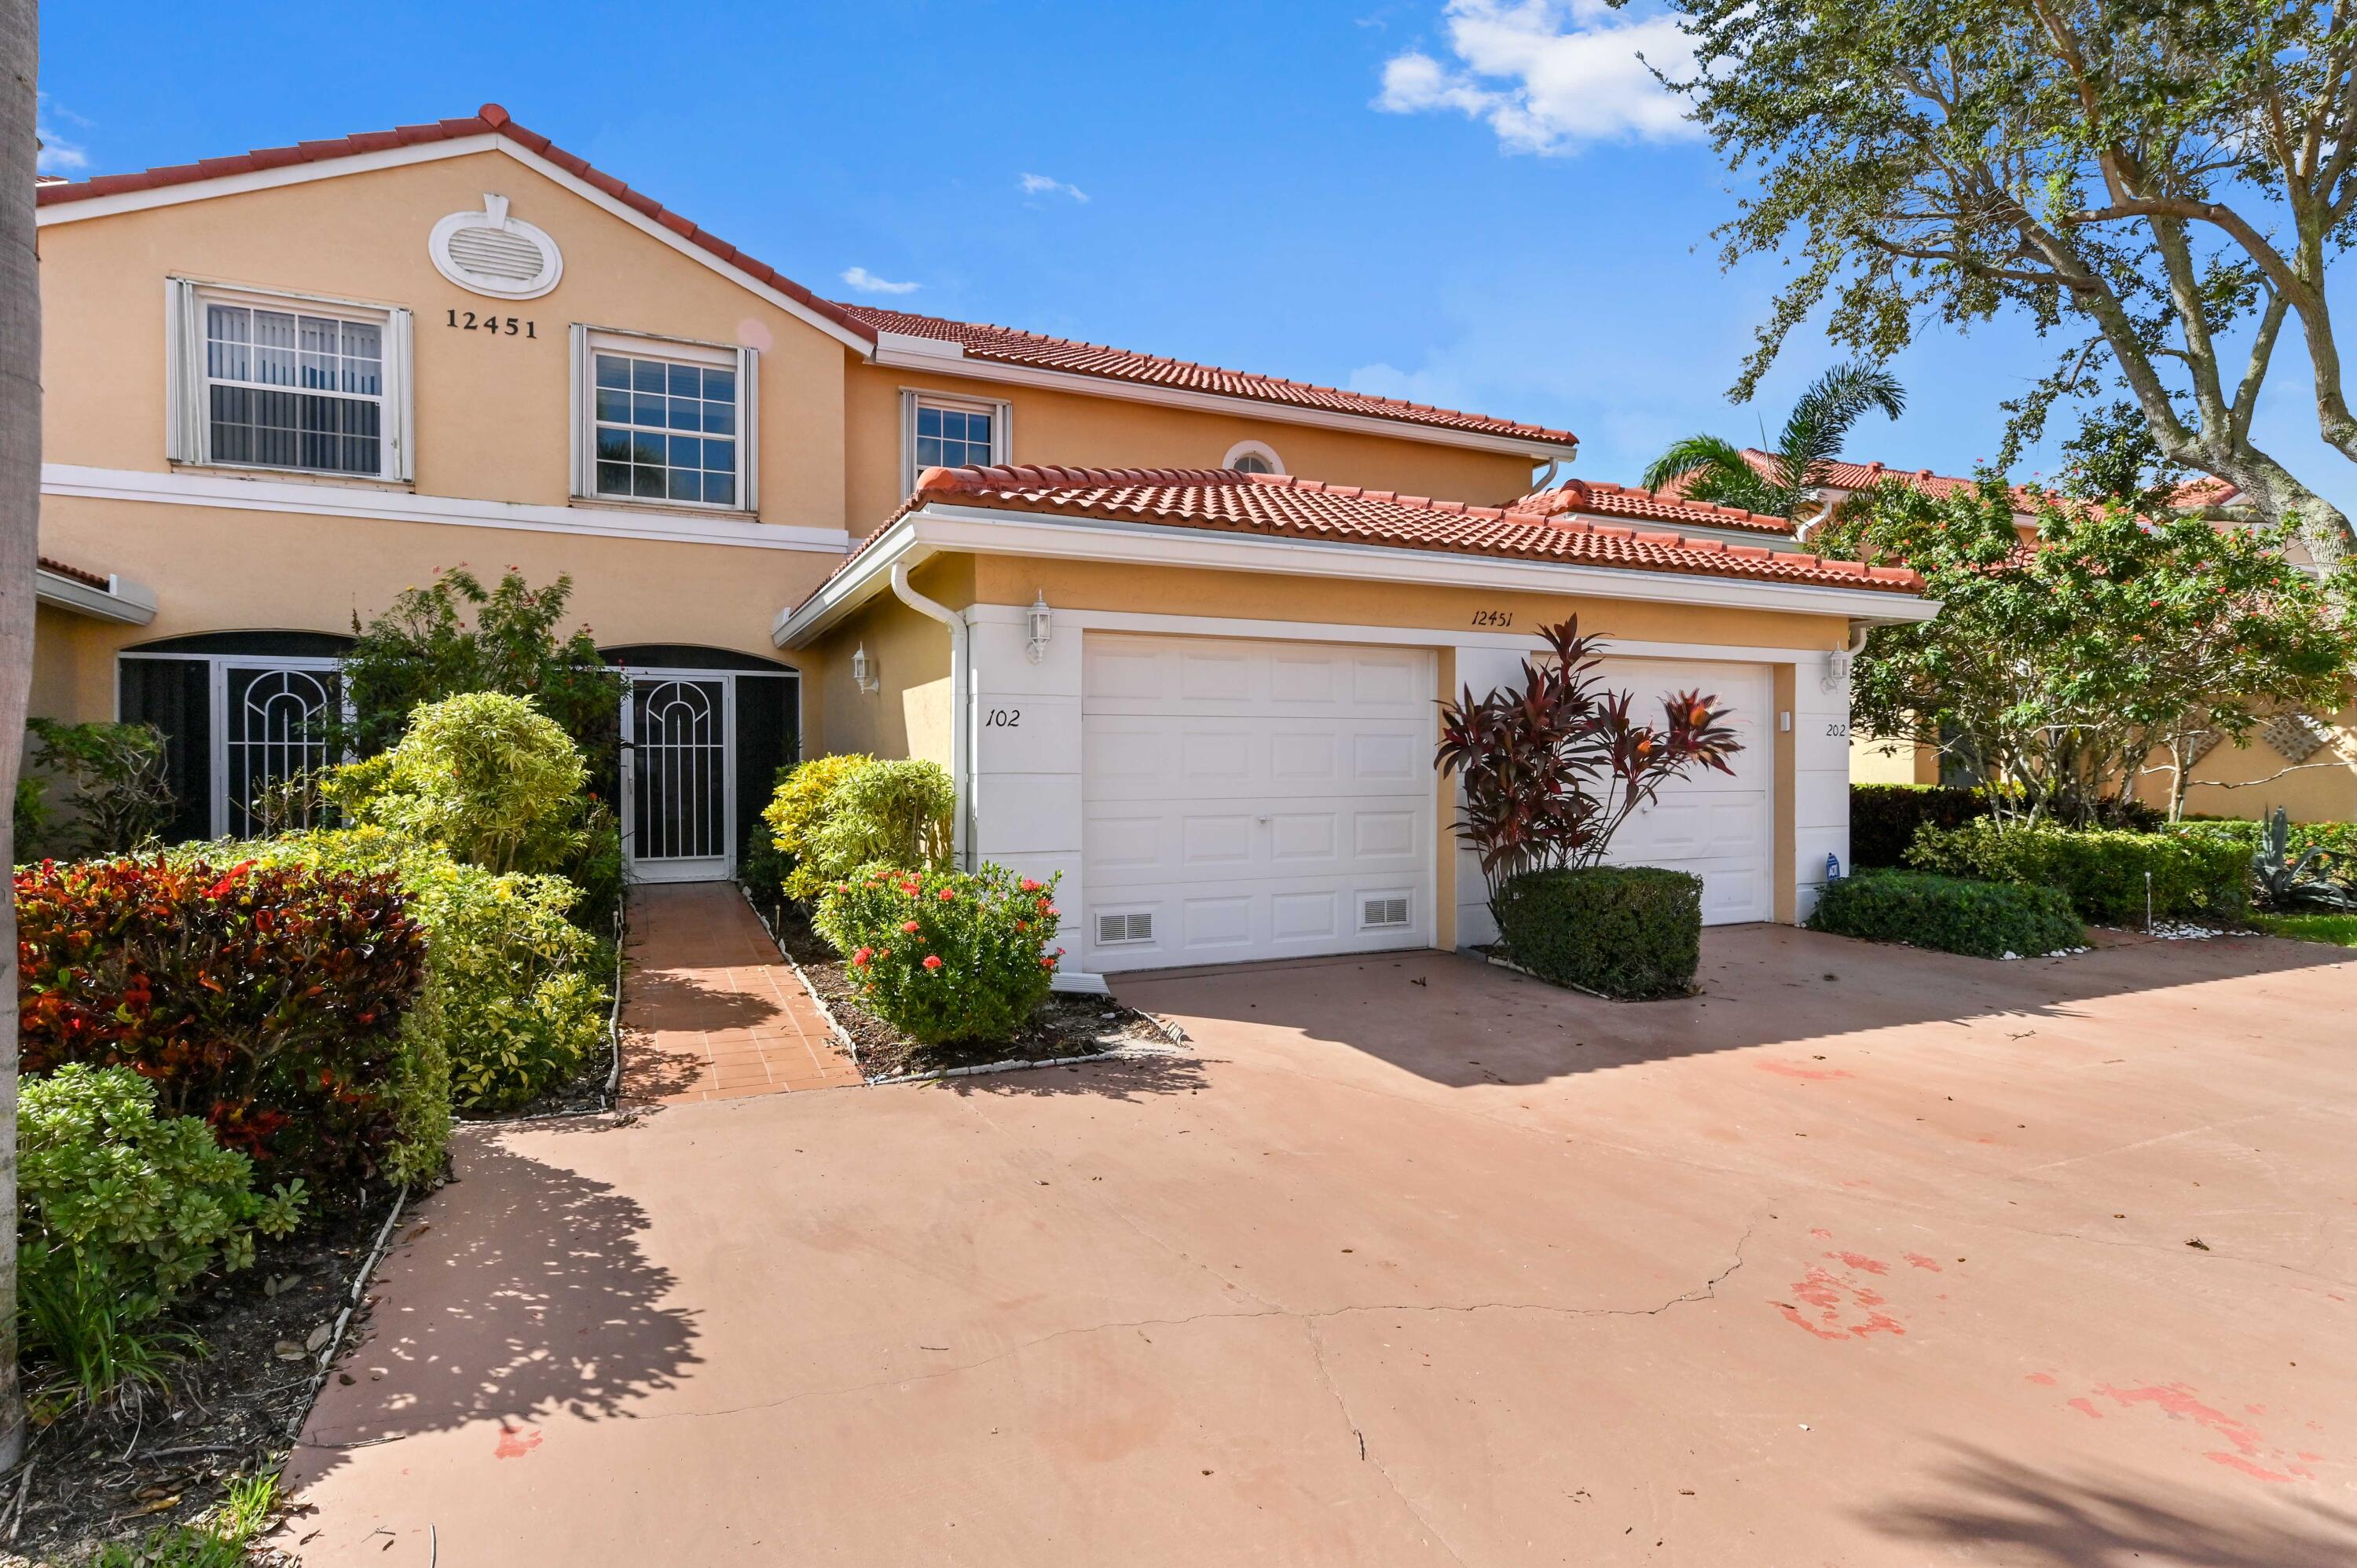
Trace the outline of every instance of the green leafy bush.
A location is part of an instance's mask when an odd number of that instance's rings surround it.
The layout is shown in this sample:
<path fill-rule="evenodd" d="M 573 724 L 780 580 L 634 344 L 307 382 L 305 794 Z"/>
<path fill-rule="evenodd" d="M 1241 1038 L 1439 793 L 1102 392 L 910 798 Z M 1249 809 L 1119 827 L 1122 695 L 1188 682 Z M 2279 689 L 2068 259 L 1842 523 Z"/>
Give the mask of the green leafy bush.
<path fill-rule="evenodd" d="M 587 772 L 581 754 L 559 726 L 528 700 L 491 692 L 472 692 L 422 704 L 411 714 L 406 730 L 392 750 L 335 770 L 324 793 L 354 824 L 382 827 L 441 846 L 460 860 L 493 872 L 554 872 L 577 855 Z"/>
<path fill-rule="evenodd" d="M 2084 946 L 2085 933 L 2065 894 L 2052 887 L 1972 880 L 1918 871 L 1878 869 L 1826 884 L 1808 924 L 1812 929 L 1871 940 L 1895 942 L 1984 958 L 2036 955 Z"/>
<path fill-rule="evenodd" d="M 756 907 L 766 911 L 788 897 L 785 884 L 795 861 L 780 844 L 777 827 L 773 823 L 770 832 L 755 832 L 738 857 L 737 880 Z M 777 769 L 771 781 L 770 807 L 774 807 L 800 764 L 787 763 Z M 769 808 L 762 814 L 768 820 Z"/>
<path fill-rule="evenodd" d="M 22 1064 L 26 1073 L 49 1072 L 70 1063 L 131 1066 L 154 1081 L 166 1111 L 205 1118 L 222 1144 L 251 1155 L 274 1176 L 348 1179 L 407 1165 L 410 1129 L 431 1122 L 436 1107 L 406 1104 L 417 1071 L 403 1026 L 424 981 L 427 935 L 402 886 L 372 866 L 264 866 L 253 856 L 226 868 L 199 852 L 179 857 L 26 866 L 16 871 Z"/>
<path fill-rule="evenodd" d="M 806 904 L 817 898 L 835 878 L 822 876 L 814 861 L 813 835 L 825 820 L 834 790 L 845 779 L 876 759 L 860 754 L 841 754 L 813 758 L 782 770 L 771 799 L 762 813 L 775 848 L 784 864 L 779 874 L 784 896 Z"/>
<path fill-rule="evenodd" d="M 1927 823 L 1951 828 L 1988 815 L 1991 809 L 1987 797 L 1976 789 L 1932 785 L 1892 784 L 1851 784 L 1850 789 L 1850 854 L 1856 869 L 1900 866 L 1917 830 Z"/>
<path fill-rule="evenodd" d="M 2330 857 L 2330 869 L 2340 875 L 2357 875 L 2357 822 L 2290 822 L 2287 850 L 2295 857 L 2317 849 Z M 2256 852 L 2266 837 L 2267 822 L 2255 819 L 2189 818 L 2168 826 L 2165 832 L 2198 842 L 2233 843 L 2243 846 L 2246 853 Z"/>
<path fill-rule="evenodd" d="M 2240 845 L 2163 832 L 2072 829 L 2050 824 L 2002 823 L 1986 818 L 1952 830 L 1930 826 L 1921 829 L 1908 854 L 1910 866 L 1948 875 L 2060 889 L 2082 918 L 2092 924 L 2119 926 L 2143 923 L 2147 908 L 2147 874 L 2150 875 L 2150 907 L 2153 918 L 2240 921 L 2247 913 L 2251 855 Z"/>
<path fill-rule="evenodd" d="M 1061 949 L 1050 947 L 1060 924 L 1053 882 L 1042 883 L 990 865 L 974 874 L 938 871 L 916 872 L 877 864 L 861 869 L 826 893 L 819 904 L 815 928 L 845 955 L 866 1005 L 919 1043 L 930 1045 L 1005 1039 L 1021 1026 L 1048 994 Z"/>
<path fill-rule="evenodd" d="M 1622 1000 L 1688 994 L 1692 991 L 1699 957 L 1701 879 L 1692 874 L 1656 867 L 1603 865 L 1525 873 L 1508 879 L 1493 902 L 1506 955 L 1514 964 L 1546 980 Z"/>
<path fill-rule="evenodd" d="M 62 810 L 43 800 L 36 825 L 43 830 L 40 853 L 79 858 L 131 854 L 158 837 L 172 820 L 175 805 L 166 770 L 165 738 L 149 725 L 96 722 L 70 725 L 45 717 L 27 720 L 32 765 L 38 775 L 63 784 Z M 16 849 L 19 861 L 33 858 L 21 837 Z"/>
<path fill-rule="evenodd" d="M 298 1219 L 306 1190 L 300 1178 L 256 1194 L 252 1160 L 218 1144 L 206 1122 L 195 1117 L 157 1113 L 157 1087 L 129 1068 L 95 1069 L 76 1062 L 21 1083 L 18 1107 L 19 1284 L 27 1348 L 53 1364 L 72 1391 L 97 1399 L 129 1381 L 154 1381 L 159 1371 L 159 1336 L 146 1326 L 178 1295 L 208 1272 L 239 1270 L 253 1263 L 254 1234 L 287 1234 Z"/>
<path fill-rule="evenodd" d="M 794 860 L 783 885 L 790 897 L 807 903 L 862 867 L 879 864 L 905 867 L 936 867 L 949 859 L 956 790 L 945 769 L 929 761 L 845 756 L 813 759 L 792 769 L 764 813 L 780 852 Z"/>
<path fill-rule="evenodd" d="M 500 875 L 459 861 L 436 846 L 375 826 L 293 834 L 243 846 L 264 864 L 383 872 L 396 878 L 426 935 L 425 991 L 416 1015 L 417 1043 L 442 1065 L 449 1103 L 476 1113 L 496 1113 L 522 1105 L 568 1078 L 600 1044 L 610 997 L 603 982 L 608 947 L 567 918 L 578 892 L 562 877 L 512 873 Z"/>

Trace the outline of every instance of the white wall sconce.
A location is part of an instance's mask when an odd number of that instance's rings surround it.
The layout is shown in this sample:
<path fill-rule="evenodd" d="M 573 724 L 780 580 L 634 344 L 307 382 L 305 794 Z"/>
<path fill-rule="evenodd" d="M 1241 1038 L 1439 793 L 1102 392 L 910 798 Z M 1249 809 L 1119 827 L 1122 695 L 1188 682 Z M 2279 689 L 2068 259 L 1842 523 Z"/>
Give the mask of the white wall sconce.
<path fill-rule="evenodd" d="M 880 682 L 862 643 L 856 650 L 851 660 L 851 671 L 856 687 L 862 694 L 874 694 L 880 690 Z"/>
<path fill-rule="evenodd" d="M 1034 603 L 1028 611 L 1028 658 L 1036 665 L 1044 660 L 1052 631 L 1052 610 L 1044 598 L 1044 588 L 1037 593 Z"/>

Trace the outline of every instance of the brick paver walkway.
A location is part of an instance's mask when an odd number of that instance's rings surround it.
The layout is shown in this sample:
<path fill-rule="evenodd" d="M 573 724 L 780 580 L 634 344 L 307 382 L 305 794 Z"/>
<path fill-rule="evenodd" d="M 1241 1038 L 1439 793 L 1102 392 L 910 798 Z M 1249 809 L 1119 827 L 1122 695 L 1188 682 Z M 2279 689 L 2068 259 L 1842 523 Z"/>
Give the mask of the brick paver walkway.
<path fill-rule="evenodd" d="M 834 1042 L 825 1019 L 735 887 L 727 884 L 644 885 L 631 891 L 628 941 L 630 959 L 621 1015 L 626 1051 L 621 1099 L 645 1103 L 713 1100 L 860 1084 L 853 1060 Z"/>

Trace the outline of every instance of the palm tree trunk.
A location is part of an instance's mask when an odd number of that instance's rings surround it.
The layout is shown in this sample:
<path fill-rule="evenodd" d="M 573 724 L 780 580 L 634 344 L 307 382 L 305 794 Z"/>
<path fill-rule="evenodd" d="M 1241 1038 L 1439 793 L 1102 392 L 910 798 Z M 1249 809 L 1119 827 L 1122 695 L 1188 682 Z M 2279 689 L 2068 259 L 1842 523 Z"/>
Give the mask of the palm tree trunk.
<path fill-rule="evenodd" d="M 34 209 L 37 154 L 38 0 L 0 0 L 0 803 L 12 803 L 20 769 L 33 653 L 41 447 L 40 306 Z M 5 1215 L 5 1237 L 0 1237 L 0 1470 L 16 1465 L 23 1451 L 26 1422 L 18 1370 L 16 1287 L 16 1139 L 18 985 L 14 968 L 16 946 L 13 889 L 0 907 L 0 1208 Z M 0 815 L 0 844 L 14 865 L 13 811 Z"/>

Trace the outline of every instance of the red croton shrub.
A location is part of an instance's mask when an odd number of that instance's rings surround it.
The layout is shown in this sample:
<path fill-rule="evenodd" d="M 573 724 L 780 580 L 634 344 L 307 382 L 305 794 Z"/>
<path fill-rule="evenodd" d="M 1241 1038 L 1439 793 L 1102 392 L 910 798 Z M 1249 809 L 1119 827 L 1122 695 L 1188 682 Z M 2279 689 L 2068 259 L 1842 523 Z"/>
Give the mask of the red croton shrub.
<path fill-rule="evenodd" d="M 369 1175 L 395 1134 L 400 1020 L 422 983 L 426 939 L 396 884 L 388 876 L 128 859 L 70 865 L 45 863 L 16 871 L 22 1071 L 37 1075 L 70 1062 L 129 1066 L 157 1085 L 157 1112 L 204 1117 L 221 1144 L 253 1156 L 274 1182 L 306 1176 L 315 1187 Z"/>

